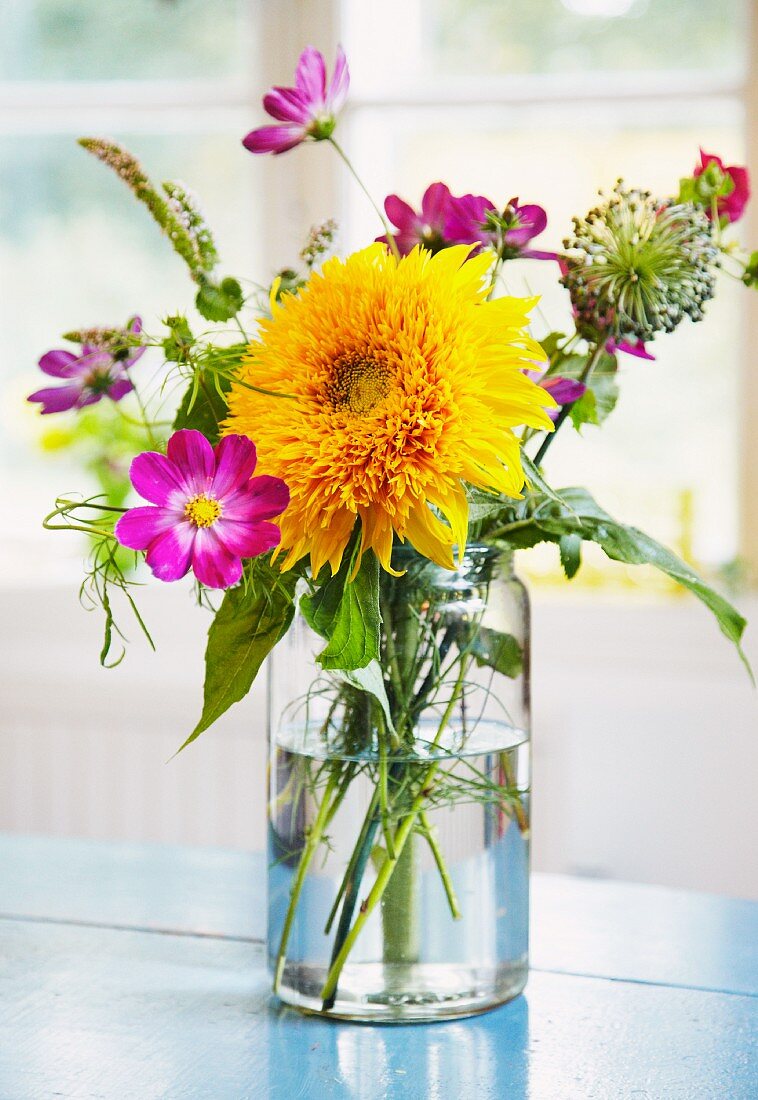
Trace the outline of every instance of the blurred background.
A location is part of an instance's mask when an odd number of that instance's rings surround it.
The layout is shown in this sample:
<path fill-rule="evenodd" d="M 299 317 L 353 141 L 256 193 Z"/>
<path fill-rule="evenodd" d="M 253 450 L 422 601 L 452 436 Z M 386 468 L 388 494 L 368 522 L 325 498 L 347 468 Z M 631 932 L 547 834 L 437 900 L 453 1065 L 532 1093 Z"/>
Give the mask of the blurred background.
<path fill-rule="evenodd" d="M 134 445 L 124 436 L 122 458 L 104 463 L 95 437 L 64 416 L 42 420 L 24 397 L 41 384 L 35 362 L 72 327 L 122 323 L 139 312 L 149 332 L 165 314 L 188 311 L 194 293 L 181 262 L 125 188 L 74 143 L 81 134 L 113 136 L 135 151 L 154 179 L 182 179 L 199 195 L 220 247 L 224 272 L 267 283 L 276 269 L 294 263 L 309 225 L 336 216 L 341 250 L 357 248 L 379 232 L 371 209 L 328 147 L 309 145 L 278 158 L 253 158 L 240 145 L 241 136 L 265 120 L 259 98 L 271 84 L 289 84 L 301 46 L 313 42 L 331 59 L 342 41 L 351 63 L 352 87 L 339 138 L 376 197 L 395 191 L 416 205 L 429 182 L 545 206 L 550 225 L 536 247 L 559 248 L 573 214 L 582 214 L 619 176 L 668 196 L 693 168 L 700 147 L 758 172 L 758 33 L 750 0 L 382 0 L 129 0 L 0 0 L 0 261 L 2 542 L 0 557 L 0 830 L 30 833 L 260 848 L 264 838 L 265 685 L 181 756 L 167 763 L 199 714 L 206 615 L 194 608 L 189 586 L 147 586 L 139 603 L 159 647 L 156 656 L 135 633 L 123 664 L 108 672 L 97 665 L 102 623 L 77 603 L 83 545 L 76 535 L 43 532 L 40 521 L 59 492 L 117 489 Z M 534 868 L 758 897 L 757 860 L 758 703 L 743 668 L 703 607 L 656 578 L 593 555 L 569 587 L 550 548 L 519 563 L 532 588 L 534 611 Z M 757 295 L 725 277 L 705 322 L 655 342 L 655 364 L 622 356 L 622 400 L 602 431 L 567 432 L 551 451 L 548 473 L 556 484 L 585 483 L 607 509 L 676 548 L 753 617 L 745 648 L 758 666 L 758 601 L 750 592 L 758 572 Z M 542 294 L 540 328 L 568 325 L 568 304 L 552 264 L 518 261 L 507 266 L 510 291 Z M 739 233 L 758 248 L 758 218 Z"/>

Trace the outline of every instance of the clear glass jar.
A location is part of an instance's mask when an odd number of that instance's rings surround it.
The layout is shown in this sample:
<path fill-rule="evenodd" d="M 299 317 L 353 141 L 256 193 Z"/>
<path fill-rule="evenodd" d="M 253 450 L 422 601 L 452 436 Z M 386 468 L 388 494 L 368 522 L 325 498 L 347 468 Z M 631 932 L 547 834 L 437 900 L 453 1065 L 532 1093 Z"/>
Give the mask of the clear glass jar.
<path fill-rule="evenodd" d="M 289 1005 L 343 1019 L 384 1022 L 424 1021 L 473 1015 L 511 999 L 523 989 L 527 977 L 529 836 L 529 613 L 526 589 L 513 574 L 511 560 L 484 546 L 473 545 L 456 571 L 443 570 L 401 546 L 392 561 L 403 576 L 381 575 L 381 662 L 350 675 L 324 671 L 315 659 L 325 645 L 299 618 L 275 653 L 270 668 L 269 955 L 276 994 Z"/>

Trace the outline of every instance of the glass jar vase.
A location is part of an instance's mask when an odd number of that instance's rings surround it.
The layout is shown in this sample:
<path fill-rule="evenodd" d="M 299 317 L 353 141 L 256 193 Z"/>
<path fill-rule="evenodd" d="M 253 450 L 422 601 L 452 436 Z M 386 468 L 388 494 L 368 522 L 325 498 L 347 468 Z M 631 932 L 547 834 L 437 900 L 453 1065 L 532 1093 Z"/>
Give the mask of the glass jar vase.
<path fill-rule="evenodd" d="M 270 669 L 269 883 L 268 946 L 275 993 L 285 1002 L 306 1011 L 359 1021 L 406 1022 L 459 1017 L 481 1012 L 513 998 L 523 989 L 527 974 L 529 838 L 529 614 L 527 592 L 512 571 L 512 561 L 489 547 L 472 545 L 455 571 L 444 570 L 404 547 L 396 548 L 392 563 L 400 576 L 380 575 L 380 658 L 349 672 L 322 668 L 324 642 L 299 618 L 275 652 Z"/>

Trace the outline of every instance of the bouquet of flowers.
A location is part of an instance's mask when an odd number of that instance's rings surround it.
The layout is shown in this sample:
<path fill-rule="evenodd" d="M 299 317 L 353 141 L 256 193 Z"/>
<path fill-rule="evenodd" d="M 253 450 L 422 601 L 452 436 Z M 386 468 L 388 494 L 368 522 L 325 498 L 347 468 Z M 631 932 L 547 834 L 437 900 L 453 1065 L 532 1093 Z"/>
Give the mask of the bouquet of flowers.
<path fill-rule="evenodd" d="M 211 609 L 202 713 L 182 749 L 248 692 L 267 655 L 296 626 L 319 639 L 312 676 L 288 712 L 301 737 L 299 771 L 291 761 L 285 776 L 290 812 L 308 821 L 275 837 L 274 860 L 290 870 L 272 949 L 276 988 L 280 988 L 311 867 L 334 843 L 335 823 L 359 783 L 365 793 L 358 830 L 351 836 L 324 932 L 330 952 L 310 1002 L 333 1007 L 344 967 L 378 903 L 400 902 L 386 930 L 385 962 L 410 959 L 410 850 L 417 840 L 429 846 L 453 922 L 462 912 L 430 814 L 444 802 L 495 805 L 525 832 L 526 797 L 502 754 L 497 772 L 448 769 L 439 753 L 460 757 L 477 728 L 477 700 L 498 696 L 493 674 L 505 681 L 524 674 L 524 639 L 492 627 L 485 605 L 495 561 L 540 543 L 555 543 L 567 579 L 580 569 L 582 542 L 596 542 L 616 562 L 653 565 L 700 598 L 738 650 L 745 623 L 737 611 L 667 548 L 607 514 L 584 488 L 553 488 L 542 473 L 545 459 L 563 425 L 601 424 L 617 404 L 619 357 L 650 359 L 653 342 L 686 319 L 701 321 L 721 266 L 750 286 L 758 286 L 758 253 L 744 254 L 729 234 L 749 198 L 748 173 L 706 152 L 673 196 L 660 197 L 620 182 L 575 224 L 560 253 L 534 249 L 548 219 L 539 204 L 452 193 L 443 182 L 430 183 L 417 210 L 395 194 L 376 207 L 379 237 L 351 256 L 332 255 L 337 226 L 330 220 L 312 230 L 295 265 L 281 270 L 267 287 L 220 275 L 215 241 L 194 195 L 177 181 L 155 185 L 132 154 L 113 141 L 86 137 L 79 144 L 119 175 L 166 235 L 196 285 L 195 307 L 205 326 L 180 313 L 166 318 L 158 335 L 148 335 L 137 316 L 121 327 L 88 328 L 66 334 L 77 350 L 49 350 L 38 365 L 58 383 L 30 395 L 46 415 L 111 401 L 144 433 L 148 448 L 131 462 L 131 484 L 145 503 L 128 508 L 105 498 L 59 499 L 46 525 L 87 532 L 92 545 L 83 589 L 106 613 L 102 663 L 116 664 L 113 593 L 122 593 L 147 634 L 134 598 L 135 577 L 123 547 L 166 583 L 193 573 L 198 602 Z M 275 123 L 248 133 L 242 144 L 252 153 L 279 155 L 311 141 L 326 141 L 360 181 L 334 134 L 350 81 L 342 50 L 329 80 L 322 54 L 310 47 L 300 56 L 294 87 L 273 88 L 262 102 Z M 530 333 L 534 300 L 501 294 L 502 270 L 516 257 L 554 265 L 570 306 L 570 332 Z M 155 348 L 166 365 L 150 388 L 139 385 L 142 355 Z"/>

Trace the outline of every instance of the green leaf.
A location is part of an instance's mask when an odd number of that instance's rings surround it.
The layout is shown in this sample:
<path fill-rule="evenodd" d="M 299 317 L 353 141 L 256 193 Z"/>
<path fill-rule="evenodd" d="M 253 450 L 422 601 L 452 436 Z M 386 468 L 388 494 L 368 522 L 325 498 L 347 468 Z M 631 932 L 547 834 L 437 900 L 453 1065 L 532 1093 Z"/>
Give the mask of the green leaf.
<path fill-rule="evenodd" d="M 599 423 L 597 412 L 595 395 L 592 389 L 588 388 L 583 395 L 572 404 L 569 409 L 569 415 L 575 429 L 579 432 L 584 424 L 598 425 Z"/>
<path fill-rule="evenodd" d="M 364 553 L 359 569 L 352 581 L 348 579 L 354 565 L 357 544 L 353 553 L 344 555 L 341 567 L 337 574 L 328 578 L 313 594 L 301 598 L 300 607 L 307 624 L 327 641 L 327 645 L 317 658 L 323 668 L 333 670 L 354 670 L 366 668 L 372 661 L 378 661 L 380 651 L 379 562 L 372 550 Z"/>
<path fill-rule="evenodd" d="M 581 564 L 581 546 L 582 540 L 580 536 L 575 534 L 562 535 L 559 542 L 560 561 L 567 579 L 571 579 L 575 576 L 579 569 Z"/>
<path fill-rule="evenodd" d="M 600 507 L 586 490 L 579 488 L 567 488 L 558 493 L 565 505 L 560 512 L 552 505 L 543 509 L 535 519 L 536 526 L 558 540 L 566 534 L 574 534 L 599 544 L 609 558 L 629 564 L 649 564 L 663 572 L 696 595 L 713 613 L 723 634 L 735 644 L 744 663 L 749 666 L 740 644 L 746 621 L 732 605 L 713 589 L 671 551 L 638 529 L 617 522 Z"/>
<path fill-rule="evenodd" d="M 333 669 L 335 676 L 355 688 L 371 695 L 379 702 L 389 730 L 394 734 L 395 730 L 388 699 L 382 669 L 378 659 L 372 659 L 365 667 L 354 669 Z"/>
<path fill-rule="evenodd" d="M 184 395 L 174 420 L 173 429 L 178 430 L 182 428 L 194 429 L 202 432 L 214 446 L 219 440 L 219 424 L 227 415 L 227 404 L 219 389 L 225 393 L 229 390 L 231 384 L 229 380 L 220 375 L 210 376 L 201 372 L 190 384 Z"/>
<path fill-rule="evenodd" d="M 257 572 L 264 572 L 247 587 L 241 586 L 227 591 L 210 627 L 205 657 L 206 666 L 203 710 L 196 727 L 178 751 L 182 750 L 213 724 L 229 707 L 247 694 L 264 660 L 288 629 L 294 614 L 294 592 L 297 576 L 294 571 L 280 575 L 262 560 Z"/>
<path fill-rule="evenodd" d="M 243 306 L 244 296 L 240 285 L 235 279 L 227 277 L 218 285 L 208 282 L 202 284 L 196 296 L 195 302 L 198 310 L 204 318 L 210 321 L 222 322 L 228 320 L 237 314 Z"/>
<path fill-rule="evenodd" d="M 745 285 L 751 288 L 758 288 L 758 251 L 753 251 L 746 264 L 744 272 L 742 276 L 742 280 Z"/>
<path fill-rule="evenodd" d="M 480 625 L 469 645 L 469 649 L 479 667 L 486 666 L 510 678 L 515 678 L 521 674 L 523 667 L 523 650 L 515 637 Z"/>

